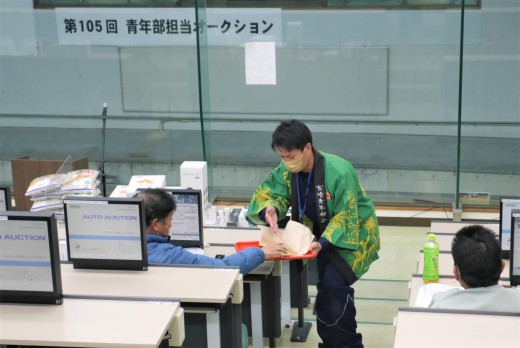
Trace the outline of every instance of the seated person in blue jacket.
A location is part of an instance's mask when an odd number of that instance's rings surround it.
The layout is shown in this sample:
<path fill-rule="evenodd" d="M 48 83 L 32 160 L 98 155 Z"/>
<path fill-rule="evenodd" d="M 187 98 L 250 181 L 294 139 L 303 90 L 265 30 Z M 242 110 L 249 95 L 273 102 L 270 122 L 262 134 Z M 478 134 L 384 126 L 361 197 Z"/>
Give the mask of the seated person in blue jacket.
<path fill-rule="evenodd" d="M 455 277 L 460 283 L 464 290 L 457 288 L 435 294 L 428 308 L 436 308 L 470 310 L 512 312 L 520 313 L 520 290 L 512 288 L 505 288 L 497 283 L 505 264 L 501 257 L 501 246 L 494 233 L 490 230 L 480 225 L 472 225 L 463 228 L 457 232 L 452 242 L 451 251 L 454 261 L 454 270 Z"/>
<path fill-rule="evenodd" d="M 161 189 L 146 189 L 137 195 L 142 198 L 144 202 L 147 237 L 147 245 L 148 259 L 149 263 L 190 264 L 215 265 L 228 266 L 239 266 L 241 274 L 246 274 L 266 260 L 271 260 L 275 257 L 283 256 L 287 252 L 286 247 L 282 244 L 278 244 L 262 247 L 264 248 L 248 248 L 236 253 L 220 259 L 216 259 L 211 257 L 191 253 L 180 246 L 176 246 L 170 243 L 169 229 L 171 228 L 173 215 L 176 208 L 176 203 L 173 197 L 168 193 Z"/>

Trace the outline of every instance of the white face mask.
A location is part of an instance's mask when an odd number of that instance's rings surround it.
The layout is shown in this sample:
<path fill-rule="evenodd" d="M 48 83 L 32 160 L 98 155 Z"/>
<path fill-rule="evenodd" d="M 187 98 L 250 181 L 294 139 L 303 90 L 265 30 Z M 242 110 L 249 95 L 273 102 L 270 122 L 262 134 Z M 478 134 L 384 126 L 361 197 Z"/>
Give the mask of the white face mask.
<path fill-rule="evenodd" d="M 304 153 L 307 148 L 304 148 L 304 149 L 300 157 L 301 158 L 294 159 L 290 161 L 285 161 L 284 163 L 288 170 L 292 173 L 297 173 L 303 170 L 307 165 L 309 157 L 305 163 L 302 160 Z"/>
<path fill-rule="evenodd" d="M 168 234 L 165 236 L 161 234 L 160 235 L 165 237 L 168 236 L 169 238 L 171 230 L 172 227 L 169 227 L 164 223 L 160 221 L 158 222 L 165 227 L 168 231 Z"/>

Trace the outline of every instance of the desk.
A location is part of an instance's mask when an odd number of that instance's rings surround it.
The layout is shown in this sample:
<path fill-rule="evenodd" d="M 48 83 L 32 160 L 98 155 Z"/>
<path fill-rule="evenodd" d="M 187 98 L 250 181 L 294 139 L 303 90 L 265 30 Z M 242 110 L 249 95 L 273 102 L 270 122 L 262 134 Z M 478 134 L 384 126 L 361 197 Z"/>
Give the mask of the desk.
<path fill-rule="evenodd" d="M 459 221 L 461 222 L 453 221 L 446 221 L 432 220 L 431 223 L 431 231 L 434 233 L 440 232 L 443 233 L 455 233 L 459 231 L 463 227 L 476 224 L 485 226 L 493 231 L 497 234 L 499 233 L 499 222 L 475 221 Z"/>
<path fill-rule="evenodd" d="M 396 209 L 388 209 L 383 206 L 376 205 L 376 214 L 377 218 L 383 218 L 387 217 L 396 218 L 403 218 L 415 220 L 426 219 L 433 220 L 431 219 L 436 219 L 443 221 L 448 221 L 453 219 L 453 213 L 450 211 L 432 209 L 432 208 L 424 207 L 422 211 L 416 209 L 404 210 L 406 208 Z M 474 212 L 462 210 L 462 217 L 463 221 L 468 221 L 478 219 L 489 221 L 497 221 L 500 213 Z M 442 219 L 450 219 L 448 220 L 441 220 Z"/>
<path fill-rule="evenodd" d="M 280 279 L 280 273 L 278 270 L 280 266 L 280 261 L 267 261 L 261 264 L 248 274 L 244 276 L 244 283 L 248 283 L 250 288 L 251 308 L 251 334 L 253 347 L 263 347 L 263 342 L 264 330 L 269 340 L 269 347 L 275 347 L 275 338 L 279 336 L 278 332 L 281 330 L 279 313 L 280 307 L 277 298 L 277 287 L 276 279 Z M 236 252 L 234 247 L 230 246 L 225 246 L 222 242 L 217 246 L 209 246 L 204 249 L 204 254 L 210 257 L 214 257 L 218 254 L 229 255 Z M 266 302 L 262 306 L 262 298 Z M 231 234 L 226 234 L 229 239 Z"/>
<path fill-rule="evenodd" d="M 258 228 L 212 228 L 204 227 L 204 241 L 212 245 L 234 245 L 235 242 L 244 241 L 259 241 L 261 237 L 262 231 Z"/>
<path fill-rule="evenodd" d="M 410 289 L 409 298 L 409 307 L 415 307 L 418 291 L 421 286 L 425 285 L 423 281 L 422 274 L 413 274 L 412 279 L 409 284 L 409 291 Z M 458 282 L 453 275 L 449 276 L 441 276 L 439 279 L 439 283 L 442 284 L 454 286 L 460 286 L 459 280 Z M 506 278 L 501 278 L 498 283 L 504 286 L 509 285 L 509 280 Z"/>
<path fill-rule="evenodd" d="M 204 228 L 204 240 L 212 245 L 224 246 L 225 245 L 232 245 L 237 241 L 257 240 L 261 240 L 261 232 L 259 228 L 230 228 L 226 229 L 222 228 Z M 305 342 L 311 326 L 309 322 L 304 322 L 304 317 L 302 304 L 303 294 L 303 290 L 307 285 L 304 280 L 303 275 L 307 268 L 308 263 L 301 260 L 293 260 L 296 270 L 293 279 L 296 285 L 296 296 L 298 304 L 298 320 L 293 326 L 293 331 L 291 337 L 291 341 L 300 342 Z M 284 261 L 281 264 L 278 260 L 281 273 L 279 280 L 281 289 L 280 309 L 276 308 L 276 311 L 281 310 L 281 320 L 287 325 L 291 325 L 290 277 L 290 266 L 289 261 Z"/>
<path fill-rule="evenodd" d="M 467 348 L 485 347 L 502 348 L 520 347 L 520 313 L 506 313 L 471 311 L 439 310 L 420 308 L 399 308 L 396 323 L 396 328 L 394 348 L 432 348 L 445 347 Z"/>
<path fill-rule="evenodd" d="M 304 297 L 303 292 L 304 287 L 306 286 L 304 279 L 304 272 L 306 272 L 308 263 L 303 260 L 295 260 L 289 262 L 294 262 L 296 269 L 295 279 L 297 292 L 296 296 L 298 303 L 298 320 L 293 326 L 291 337 L 291 342 L 304 342 L 306 341 L 312 325 L 310 322 L 304 322 L 304 313 L 302 301 L 303 297 Z"/>
<path fill-rule="evenodd" d="M 240 331 L 240 318 L 235 318 L 230 299 L 233 296 L 233 304 L 240 304 L 243 298 L 242 285 L 242 277 L 238 269 L 189 266 L 158 265 L 149 267 L 147 271 L 126 271 L 73 269 L 72 264 L 61 263 L 61 270 L 63 293 L 66 295 L 83 296 L 111 297 L 116 299 L 121 297 L 142 298 L 175 298 L 179 299 L 183 308 L 188 312 L 206 313 L 208 325 L 208 347 L 217 346 L 220 341 L 222 347 L 232 347 L 241 336 Z"/>
<path fill-rule="evenodd" d="M 214 228 L 204 227 L 204 240 L 211 245 L 232 245 L 237 242 L 242 241 L 260 241 L 262 233 L 259 228 Z M 282 261 L 280 267 L 282 271 L 282 276 L 280 277 L 281 289 L 281 316 L 282 322 L 286 325 L 291 325 L 291 318 L 290 286 L 290 280 L 289 261 Z"/>
<path fill-rule="evenodd" d="M 11 345 L 65 346 L 70 347 L 156 347 L 160 344 L 167 330 L 172 324 L 175 314 L 180 308 L 178 302 L 156 304 L 145 301 L 132 301 L 89 299 L 71 299 L 65 298 L 63 305 L 4 304 L 0 304 L 0 343 Z"/>
<path fill-rule="evenodd" d="M 453 267 L 454 265 L 452 256 L 450 251 L 440 251 L 439 256 L 439 275 L 443 275 L 452 276 L 453 274 Z M 417 268 L 417 273 L 422 273 L 424 266 L 424 255 L 422 249 L 418 257 Z M 509 279 L 509 275 L 510 271 L 509 266 L 509 260 L 502 260 L 505 262 L 505 266 L 501 274 L 501 278 Z"/>

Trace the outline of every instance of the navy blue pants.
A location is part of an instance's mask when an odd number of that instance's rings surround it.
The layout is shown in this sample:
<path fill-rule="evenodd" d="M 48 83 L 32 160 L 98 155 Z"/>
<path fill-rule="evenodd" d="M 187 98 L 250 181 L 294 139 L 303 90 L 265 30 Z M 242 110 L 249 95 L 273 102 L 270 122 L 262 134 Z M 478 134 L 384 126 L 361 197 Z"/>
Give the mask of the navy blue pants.
<path fill-rule="evenodd" d="M 356 310 L 354 300 L 354 289 L 349 285 L 335 265 L 331 262 L 325 253 L 319 253 L 317 259 L 319 280 L 317 284 L 317 294 L 315 304 L 317 331 L 323 343 L 318 347 L 335 348 L 363 348 L 362 339 L 362 335 L 357 333 Z"/>

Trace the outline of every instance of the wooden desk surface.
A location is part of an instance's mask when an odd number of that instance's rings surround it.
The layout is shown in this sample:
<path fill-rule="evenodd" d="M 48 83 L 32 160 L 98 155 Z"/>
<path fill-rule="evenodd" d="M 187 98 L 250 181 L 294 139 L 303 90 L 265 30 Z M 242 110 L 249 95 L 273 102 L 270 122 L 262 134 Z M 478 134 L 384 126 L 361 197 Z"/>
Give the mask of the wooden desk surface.
<path fill-rule="evenodd" d="M 226 228 L 208 227 L 204 227 L 204 242 L 211 244 L 233 244 L 240 241 L 256 241 L 260 240 L 261 236 L 261 230 L 258 228 Z"/>
<path fill-rule="evenodd" d="M 204 240 L 210 244 L 210 246 L 205 248 L 204 254 L 208 256 L 213 257 L 218 254 L 229 255 L 235 252 L 234 243 L 241 241 L 258 241 L 261 237 L 261 232 L 259 228 L 248 229 L 234 228 L 212 228 L 204 227 Z M 274 261 L 265 261 L 252 271 L 248 275 L 267 275 L 273 273 Z M 246 276 L 245 278 L 246 282 L 250 277 Z"/>
<path fill-rule="evenodd" d="M 175 312 L 179 309 L 179 303 L 152 303 L 145 301 L 121 301 L 90 299 L 64 299 L 63 305 L 0 304 L 0 340 L 1 344 L 18 345 L 33 345 L 79 347 L 157 347 L 173 320 Z"/>
<path fill-rule="evenodd" d="M 445 252 L 439 253 L 439 275 L 453 276 L 453 259 L 450 252 Z M 424 265 L 424 258 L 422 250 L 421 250 L 418 257 L 418 265 L 416 273 L 422 273 Z M 505 278 L 509 279 L 509 260 L 504 260 L 505 266 L 501 274 L 501 278 Z"/>
<path fill-rule="evenodd" d="M 263 309 L 269 308 L 269 304 L 262 305 L 262 297 L 261 282 L 266 280 L 272 275 L 281 276 L 281 261 L 265 261 L 249 273 L 244 276 L 244 283 L 251 283 L 251 322 L 252 330 L 251 334 L 253 347 L 263 347 L 263 331 L 262 326 L 263 316 L 270 320 L 271 329 L 267 330 L 273 333 L 269 340 L 274 342 L 274 333 L 280 325 L 280 317 L 275 314 L 275 312 L 280 312 L 280 308 L 272 306 L 271 313 L 267 313 Z M 206 228 L 204 230 L 204 240 L 211 245 L 205 248 L 203 253 L 207 256 L 213 257 L 218 254 L 229 255 L 236 252 L 233 244 L 238 241 L 252 241 L 261 239 L 261 233 L 260 229 L 241 229 L 233 228 L 229 229 L 219 228 Z M 273 286 L 265 285 L 266 289 L 271 289 L 274 293 L 267 290 L 266 297 L 271 298 L 277 295 Z"/>
<path fill-rule="evenodd" d="M 270 275 L 273 271 L 274 265 L 274 261 L 265 261 L 259 265 L 244 277 L 244 281 L 250 280 L 250 276 L 261 275 Z M 209 246 L 204 248 L 204 255 L 211 257 L 215 257 L 215 256 L 220 254 L 225 255 L 230 255 L 237 252 L 233 246 Z"/>
<path fill-rule="evenodd" d="M 443 347 L 469 348 L 482 347 L 505 348 L 520 347 L 520 314 L 491 313 L 464 311 L 446 311 L 418 308 L 400 308 L 397 316 L 394 348 L 434 348 Z"/>
<path fill-rule="evenodd" d="M 176 298 L 185 303 L 201 303 L 222 304 L 226 302 L 236 281 L 243 281 L 238 269 L 212 268 L 150 266 L 147 271 L 130 271 L 96 270 L 74 269 L 72 264 L 62 264 L 61 269 L 63 291 L 64 295 L 88 296 L 103 296 L 147 298 Z"/>

